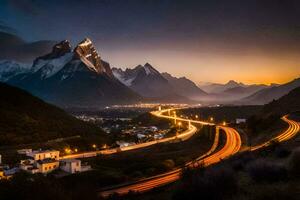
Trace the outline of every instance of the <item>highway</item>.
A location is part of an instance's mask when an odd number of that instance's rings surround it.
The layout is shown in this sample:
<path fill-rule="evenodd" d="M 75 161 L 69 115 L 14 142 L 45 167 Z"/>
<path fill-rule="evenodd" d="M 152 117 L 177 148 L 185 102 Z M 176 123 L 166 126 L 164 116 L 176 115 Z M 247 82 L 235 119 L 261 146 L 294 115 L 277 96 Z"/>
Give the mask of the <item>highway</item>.
<path fill-rule="evenodd" d="M 210 150 L 205 154 L 201 156 L 195 160 L 186 164 L 184 167 L 165 173 L 155 176 L 139 180 L 135 182 L 124 184 L 103 189 L 98 194 L 103 197 L 107 197 L 115 193 L 122 195 L 126 194 L 131 191 L 136 192 L 144 192 L 152 189 L 158 187 L 171 183 L 179 179 L 184 168 L 188 167 L 207 166 L 214 164 L 238 152 L 241 147 L 241 139 L 239 133 L 234 129 L 229 127 L 223 126 L 217 126 L 217 133 L 213 144 Z M 226 142 L 224 146 L 219 150 L 217 152 L 213 153 L 216 149 L 218 145 L 219 139 L 219 129 L 224 130 L 226 137 Z M 195 120 L 190 120 L 176 117 L 177 120 L 184 121 L 190 121 L 194 123 L 212 125 L 214 124 Z M 168 115 L 168 116 L 161 114 L 166 111 L 155 112 L 156 116 L 170 119 L 175 120 L 175 117 Z"/>
<path fill-rule="evenodd" d="M 125 151 L 133 150 L 141 148 L 149 147 L 149 146 L 157 144 L 162 143 L 180 140 L 183 141 L 187 140 L 197 132 L 197 128 L 193 125 L 191 123 L 188 127 L 188 129 L 181 133 L 175 136 L 161 139 L 138 144 L 125 147 L 112 148 L 103 150 L 93 151 L 74 154 L 65 155 L 60 157 L 60 159 L 64 160 L 65 159 L 70 159 L 81 158 L 94 157 L 98 155 L 105 155 L 117 153 Z M 165 118 L 170 119 L 175 119 L 179 121 L 184 121 L 190 123 L 189 120 L 181 118 L 170 116 L 163 115 L 163 113 L 172 111 L 170 109 L 164 109 L 166 110 L 156 111 L 152 111 L 151 114 L 157 117 Z M 209 123 L 202 121 L 193 121 L 205 125 L 210 124 L 208 125 L 213 125 L 213 123 Z M 172 109 L 173 112 L 176 109 Z"/>
<path fill-rule="evenodd" d="M 254 146 L 249 148 L 248 150 L 253 151 L 269 146 L 273 143 L 271 142 L 283 142 L 288 140 L 292 138 L 299 132 L 300 128 L 300 127 L 299 123 L 292 120 L 288 119 L 288 115 L 286 115 L 281 118 L 281 119 L 287 123 L 288 123 L 289 126 L 287 130 L 284 131 L 276 137 L 266 142 L 259 145 Z"/>

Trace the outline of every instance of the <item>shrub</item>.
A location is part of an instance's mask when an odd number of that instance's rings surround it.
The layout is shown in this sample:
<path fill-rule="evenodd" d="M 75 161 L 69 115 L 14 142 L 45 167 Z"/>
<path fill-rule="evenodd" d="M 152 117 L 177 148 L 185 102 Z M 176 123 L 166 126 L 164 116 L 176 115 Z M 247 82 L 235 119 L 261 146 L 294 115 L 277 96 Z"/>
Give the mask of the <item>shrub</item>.
<path fill-rule="evenodd" d="M 178 187 L 176 191 L 173 196 L 173 200 L 179 200 L 200 199 L 224 199 L 225 197 L 229 197 L 233 196 L 236 191 L 238 187 L 236 178 L 235 178 L 233 170 L 228 166 L 224 166 L 220 167 L 215 165 L 214 167 L 203 170 L 204 169 L 193 171 L 195 170 L 189 170 L 183 173 L 183 177 L 182 182 Z"/>
<path fill-rule="evenodd" d="M 246 166 L 246 171 L 254 181 L 261 182 L 275 182 L 283 180 L 287 178 L 287 171 L 283 165 L 281 165 L 268 161 L 262 159 L 258 159 L 248 164 L 247 168 Z"/>
<path fill-rule="evenodd" d="M 291 177 L 300 177 L 300 148 L 298 148 L 294 150 L 291 155 L 288 162 L 288 167 L 289 173 Z"/>
<path fill-rule="evenodd" d="M 164 168 L 167 170 L 173 169 L 175 167 L 175 163 L 172 159 L 168 159 L 164 161 L 163 160 L 163 164 L 162 162 Z"/>

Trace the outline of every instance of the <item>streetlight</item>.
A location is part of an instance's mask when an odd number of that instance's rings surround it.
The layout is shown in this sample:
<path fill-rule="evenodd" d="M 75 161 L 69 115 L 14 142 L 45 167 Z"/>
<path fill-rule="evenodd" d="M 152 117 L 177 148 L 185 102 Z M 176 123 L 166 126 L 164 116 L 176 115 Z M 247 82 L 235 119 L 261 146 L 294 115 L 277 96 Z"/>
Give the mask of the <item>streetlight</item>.
<path fill-rule="evenodd" d="M 224 126 L 226 126 L 226 122 L 225 121 L 221 124 Z"/>
<path fill-rule="evenodd" d="M 76 152 L 78 152 L 78 149 L 76 148 L 73 150 Z"/>
<path fill-rule="evenodd" d="M 65 153 L 69 154 L 70 152 L 71 154 L 71 149 L 69 148 L 65 148 Z"/>
<path fill-rule="evenodd" d="M 91 146 L 95 149 L 97 147 L 96 144 L 94 144 Z"/>
<path fill-rule="evenodd" d="M 211 122 L 215 120 L 214 119 L 213 117 L 210 117 L 210 120 Z"/>
<path fill-rule="evenodd" d="M 200 117 L 197 115 L 195 115 L 195 118 L 198 119 Z"/>
<path fill-rule="evenodd" d="M 181 129 L 181 127 L 182 123 L 180 122 L 178 122 L 179 129 Z"/>

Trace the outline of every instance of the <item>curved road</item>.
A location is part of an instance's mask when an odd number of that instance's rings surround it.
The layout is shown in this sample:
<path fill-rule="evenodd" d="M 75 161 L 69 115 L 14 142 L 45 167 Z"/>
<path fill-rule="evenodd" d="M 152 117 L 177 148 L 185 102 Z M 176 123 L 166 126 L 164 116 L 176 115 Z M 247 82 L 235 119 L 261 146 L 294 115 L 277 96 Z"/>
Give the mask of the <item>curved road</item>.
<path fill-rule="evenodd" d="M 283 142 L 288 140 L 292 138 L 299 132 L 300 128 L 300 126 L 298 122 L 288 119 L 288 115 L 286 115 L 281 118 L 281 119 L 289 124 L 289 125 L 288 129 L 284 131 L 276 137 L 262 144 L 254 146 L 254 147 L 249 148 L 250 151 L 254 151 L 271 145 L 273 141 L 278 142 Z"/>
<path fill-rule="evenodd" d="M 155 176 L 144 179 L 131 183 L 121 185 L 109 188 L 103 189 L 100 191 L 99 195 L 103 197 L 107 197 L 115 193 L 122 195 L 126 194 L 131 191 L 138 192 L 144 192 L 152 189 L 158 187 L 171 183 L 179 179 L 184 168 L 186 167 L 207 166 L 219 162 L 224 159 L 238 152 L 241 146 L 241 139 L 239 133 L 235 129 L 228 127 L 222 126 L 218 126 L 217 129 L 223 129 L 226 135 L 226 142 L 224 146 L 220 150 L 213 154 L 209 156 L 208 155 L 212 153 L 216 148 L 218 144 L 218 130 L 217 132 L 214 143 L 209 151 L 205 154 L 194 161 L 187 163 L 185 167 L 174 170 L 170 172 L 165 173 Z M 175 117 L 167 116 L 161 114 L 165 112 L 165 110 L 156 113 L 158 117 L 162 117 L 171 119 L 175 119 Z M 213 125 L 212 123 L 202 122 L 203 121 L 192 120 L 193 123 Z M 184 121 L 189 121 L 191 120 L 176 117 L 177 120 Z"/>

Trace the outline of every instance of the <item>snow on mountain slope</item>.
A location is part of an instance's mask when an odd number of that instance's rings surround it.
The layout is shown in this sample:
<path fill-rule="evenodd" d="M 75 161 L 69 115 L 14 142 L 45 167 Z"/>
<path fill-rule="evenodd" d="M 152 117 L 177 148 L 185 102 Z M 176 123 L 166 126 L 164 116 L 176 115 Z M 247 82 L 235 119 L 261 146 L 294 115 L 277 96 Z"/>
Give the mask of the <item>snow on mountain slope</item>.
<path fill-rule="evenodd" d="M 3 60 L 1 61 L 0 62 L 0 81 L 2 81 L 4 82 L 15 76 L 19 74 L 25 73 L 30 71 L 31 66 L 28 64 L 20 63 L 13 61 Z"/>
<path fill-rule="evenodd" d="M 41 71 L 41 78 L 48 78 L 52 76 L 62 69 L 67 63 L 71 61 L 73 57 L 73 53 L 66 53 L 66 54 L 60 57 L 52 59 L 47 60 L 39 59 L 36 61 L 34 67 L 32 68 L 32 72 Z"/>

